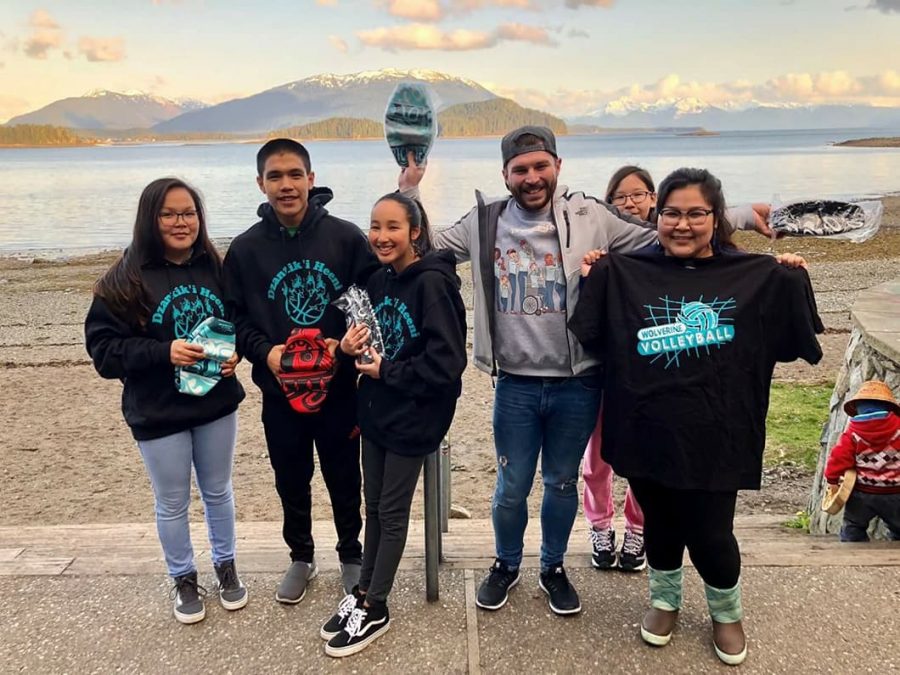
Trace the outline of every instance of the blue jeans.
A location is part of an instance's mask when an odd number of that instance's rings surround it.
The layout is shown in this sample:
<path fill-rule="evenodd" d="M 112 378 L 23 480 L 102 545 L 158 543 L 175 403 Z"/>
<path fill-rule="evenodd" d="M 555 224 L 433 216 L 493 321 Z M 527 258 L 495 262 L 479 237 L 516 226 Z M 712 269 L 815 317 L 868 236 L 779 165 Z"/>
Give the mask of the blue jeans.
<path fill-rule="evenodd" d="M 601 401 L 601 385 L 598 377 L 565 377 L 545 378 L 513 375 L 501 371 L 496 387 L 493 418 L 494 443 L 498 461 L 497 480 L 492 506 L 492 515 L 497 558 L 510 568 L 517 568 L 522 560 L 524 535 L 528 520 L 527 499 L 532 487 L 540 453 L 544 490 L 541 512 L 542 546 L 540 555 L 542 570 L 562 563 L 578 508 L 577 482 L 584 449 L 596 423 Z"/>
<path fill-rule="evenodd" d="M 157 528 L 170 576 L 174 577 L 186 574 L 196 569 L 190 535 L 188 512 L 190 503 L 191 469 L 193 464 L 197 483 L 203 501 L 213 561 L 216 565 L 235 558 L 235 512 L 231 477 L 237 427 L 237 412 L 204 425 L 157 439 L 137 441 L 154 490 Z"/>

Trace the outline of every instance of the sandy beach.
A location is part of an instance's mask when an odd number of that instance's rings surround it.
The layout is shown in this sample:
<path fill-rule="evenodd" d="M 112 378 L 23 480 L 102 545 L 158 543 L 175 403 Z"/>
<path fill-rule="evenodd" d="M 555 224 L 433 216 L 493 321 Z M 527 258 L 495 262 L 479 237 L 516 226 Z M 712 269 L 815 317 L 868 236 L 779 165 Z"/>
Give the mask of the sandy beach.
<path fill-rule="evenodd" d="M 115 257 L 111 254 L 99 254 L 66 260 L 0 259 L 0 350 L 3 433 L 0 437 L 0 525 L 152 521 L 154 504 L 140 456 L 120 413 L 121 383 L 102 379 L 93 370 L 83 346 L 83 319 L 90 301 L 90 286 Z M 900 265 L 900 197 L 886 197 L 883 227 L 877 236 L 864 244 L 795 238 L 772 243 L 751 234 L 741 234 L 740 244 L 755 251 L 798 252 L 809 260 L 820 311 L 828 330 L 821 338 L 826 357 L 816 368 L 801 364 L 778 365 L 777 380 L 831 383 L 837 373 L 849 333 L 848 310 L 859 291 L 897 276 Z M 492 379 L 470 365 L 464 376 L 463 390 L 450 436 L 453 450 L 453 503 L 466 507 L 474 517 L 487 518 L 496 471 L 491 433 Z M 260 425 L 260 396 L 251 381 L 247 362 L 237 369 L 249 395 L 240 409 L 240 426 L 233 476 L 239 520 L 279 520 L 280 511 Z M 738 508 L 743 512 L 791 513 L 805 505 L 811 476 L 786 468 L 768 471 L 762 492 L 742 494 Z M 318 473 L 313 484 L 315 519 L 330 519 L 328 497 Z M 467 269 L 460 268 L 465 297 L 470 304 L 471 286 Z M 533 515 L 538 511 L 540 488 L 537 484 L 530 502 Z M 192 506 L 195 521 L 202 517 L 198 498 Z M 414 517 L 421 517 L 421 498 L 416 498 Z"/>

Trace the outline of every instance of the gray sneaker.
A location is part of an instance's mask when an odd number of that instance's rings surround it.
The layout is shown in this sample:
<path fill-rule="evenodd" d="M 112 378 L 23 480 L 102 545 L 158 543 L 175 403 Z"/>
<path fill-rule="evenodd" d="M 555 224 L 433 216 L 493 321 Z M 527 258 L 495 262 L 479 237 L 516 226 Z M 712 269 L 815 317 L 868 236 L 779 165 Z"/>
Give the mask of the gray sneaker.
<path fill-rule="evenodd" d="M 314 559 L 311 563 L 300 561 L 293 561 L 285 574 L 276 592 L 275 600 L 285 604 L 298 604 L 305 595 L 309 581 L 317 575 L 318 570 Z"/>
<path fill-rule="evenodd" d="M 356 562 L 349 562 L 347 563 L 341 563 L 341 577 L 343 588 L 346 594 L 351 594 L 354 588 L 358 585 L 361 572 L 361 564 Z"/>
<path fill-rule="evenodd" d="M 173 578 L 174 586 L 171 593 L 174 603 L 174 616 L 181 624 L 192 624 L 201 621 L 205 618 L 205 610 L 203 598 L 206 594 L 206 590 L 198 584 L 196 570 L 187 574 Z"/>
<path fill-rule="evenodd" d="M 239 578 L 235 565 L 234 560 L 228 560 L 219 565 L 214 565 L 216 574 L 218 581 L 218 591 L 220 602 L 224 609 L 231 611 L 237 610 L 242 608 L 248 603 L 248 591 Z"/>

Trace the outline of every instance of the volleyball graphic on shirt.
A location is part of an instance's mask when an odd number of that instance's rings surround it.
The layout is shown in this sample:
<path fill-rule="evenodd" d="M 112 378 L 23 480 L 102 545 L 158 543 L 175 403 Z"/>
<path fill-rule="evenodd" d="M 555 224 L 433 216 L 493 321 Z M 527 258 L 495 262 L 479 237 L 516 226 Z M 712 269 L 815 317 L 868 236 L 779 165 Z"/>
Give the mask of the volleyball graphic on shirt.
<path fill-rule="evenodd" d="M 677 320 L 685 326 L 694 330 L 703 331 L 714 329 L 718 326 L 718 313 L 708 305 L 701 302 L 691 302 L 684 305 L 678 315 Z"/>
<path fill-rule="evenodd" d="M 735 334 L 733 319 L 727 314 L 736 309 L 734 298 L 705 300 L 702 296 L 696 300 L 687 301 L 683 298 L 676 300 L 665 296 L 658 298 L 659 304 L 643 305 L 648 314 L 645 319 L 650 325 L 637 331 L 637 350 L 640 355 L 652 358 L 650 363 L 663 362 L 665 368 L 681 366 L 681 358 L 687 356 L 698 358 L 711 354 L 712 348 L 719 348 L 733 341 Z"/>

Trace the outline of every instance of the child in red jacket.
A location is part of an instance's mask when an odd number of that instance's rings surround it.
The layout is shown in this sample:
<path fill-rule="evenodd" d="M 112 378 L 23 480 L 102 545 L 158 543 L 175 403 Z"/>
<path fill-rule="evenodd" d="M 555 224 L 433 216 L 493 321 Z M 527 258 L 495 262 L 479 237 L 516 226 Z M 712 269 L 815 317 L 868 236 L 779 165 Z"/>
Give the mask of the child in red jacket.
<path fill-rule="evenodd" d="M 858 472 L 855 486 L 846 503 L 840 538 L 843 542 L 868 541 L 867 529 L 873 517 L 880 517 L 888 527 L 889 538 L 900 541 L 900 408 L 886 383 L 872 380 L 864 383 L 854 397 L 845 403 L 844 409 L 851 417 L 850 423 L 831 452 L 824 471 L 828 484 L 836 485 L 847 469 L 854 469 Z"/>

